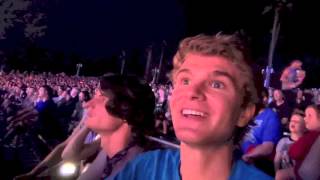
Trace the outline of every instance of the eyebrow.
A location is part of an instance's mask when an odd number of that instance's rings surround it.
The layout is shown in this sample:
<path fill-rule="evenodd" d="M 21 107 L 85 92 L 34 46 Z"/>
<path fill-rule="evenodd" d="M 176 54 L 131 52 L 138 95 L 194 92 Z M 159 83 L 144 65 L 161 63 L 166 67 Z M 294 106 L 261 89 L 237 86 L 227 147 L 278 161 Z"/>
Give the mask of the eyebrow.
<path fill-rule="evenodd" d="M 218 70 L 214 70 L 211 75 L 214 76 L 219 76 L 217 77 L 221 76 L 226 78 L 229 79 L 234 87 L 239 88 L 238 84 L 236 80 L 232 75 L 225 71 Z M 180 74 L 183 73 L 185 73 L 191 74 L 191 71 L 188 69 L 184 69 L 186 68 L 180 70 L 176 73 L 175 78 Z"/>
<path fill-rule="evenodd" d="M 230 80 L 233 85 L 237 88 L 239 87 L 237 82 L 235 78 L 227 72 L 225 71 L 224 71 L 217 70 L 213 71 L 212 75 L 215 76 L 219 76 L 217 77 L 221 76 L 226 78 Z"/>
<path fill-rule="evenodd" d="M 175 77 L 176 77 L 181 73 L 186 73 L 191 74 L 191 71 L 188 69 L 185 68 L 180 70 L 176 73 Z"/>

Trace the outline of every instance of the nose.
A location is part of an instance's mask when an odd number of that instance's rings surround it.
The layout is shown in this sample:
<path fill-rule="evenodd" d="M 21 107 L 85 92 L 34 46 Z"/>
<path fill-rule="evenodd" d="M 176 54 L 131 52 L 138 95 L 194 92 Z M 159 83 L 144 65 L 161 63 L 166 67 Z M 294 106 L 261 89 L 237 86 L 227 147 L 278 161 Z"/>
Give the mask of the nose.
<path fill-rule="evenodd" d="M 194 83 L 190 85 L 189 84 L 188 93 L 188 98 L 192 100 L 205 100 L 206 96 L 205 95 L 205 86 L 203 82 L 197 82 L 199 83 Z"/>

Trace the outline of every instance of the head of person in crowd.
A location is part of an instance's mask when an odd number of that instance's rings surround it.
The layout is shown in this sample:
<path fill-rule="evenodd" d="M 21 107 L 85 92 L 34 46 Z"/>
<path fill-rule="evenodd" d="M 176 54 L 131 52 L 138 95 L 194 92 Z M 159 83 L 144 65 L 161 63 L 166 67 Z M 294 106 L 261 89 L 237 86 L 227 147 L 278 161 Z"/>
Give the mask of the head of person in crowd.
<path fill-rule="evenodd" d="M 305 112 L 305 116 L 304 121 L 305 119 L 306 128 L 311 131 L 320 131 L 320 105 L 310 105 L 306 108 Z"/>
<path fill-rule="evenodd" d="M 290 129 L 291 134 L 294 134 L 300 137 L 306 132 L 306 128 L 304 120 L 305 113 L 302 110 L 296 109 L 295 108 L 290 118 L 289 127 L 289 131 Z M 296 140 L 298 139 L 293 139 Z"/>
<path fill-rule="evenodd" d="M 251 120 L 255 112 L 255 104 L 259 101 L 256 88 L 254 82 L 252 71 L 248 64 L 250 58 L 248 50 L 241 40 L 237 37 L 233 35 L 218 35 L 210 36 L 200 35 L 184 39 L 181 43 L 173 61 L 174 67 L 171 75 L 174 87 L 170 101 L 170 105 L 174 128 L 176 134 L 178 138 L 183 144 L 196 145 L 208 145 L 212 144 L 221 145 L 228 143 L 232 140 L 236 143 L 241 139 L 240 134 L 243 135 L 243 132 L 236 132 L 240 129 L 245 130 L 249 121 Z"/>
<path fill-rule="evenodd" d="M 71 89 L 71 90 L 70 94 L 72 98 L 76 98 L 78 96 L 79 92 L 78 88 L 74 87 Z"/>
<path fill-rule="evenodd" d="M 301 82 L 305 79 L 306 75 L 306 71 L 304 70 L 297 70 L 297 81 L 300 82 Z"/>
<path fill-rule="evenodd" d="M 81 90 L 83 91 L 80 91 L 79 96 L 79 101 L 82 102 L 88 102 L 90 99 L 91 98 L 90 95 L 89 91 L 85 90 Z"/>
<path fill-rule="evenodd" d="M 27 97 L 33 97 L 35 93 L 35 89 L 32 87 L 27 87 L 26 91 Z"/>
<path fill-rule="evenodd" d="M 273 97 L 275 102 L 280 102 L 284 100 L 284 96 L 281 90 L 277 89 L 276 88 L 273 92 Z"/>
<path fill-rule="evenodd" d="M 298 89 L 296 98 L 299 99 L 303 99 L 304 95 L 304 92 L 300 89 Z"/>
<path fill-rule="evenodd" d="M 267 106 L 269 103 L 269 99 L 268 90 L 267 89 L 263 89 L 261 92 L 262 103 L 264 107 L 268 107 Z"/>
<path fill-rule="evenodd" d="M 301 69 L 302 67 L 302 63 L 303 65 L 302 61 L 297 59 L 298 60 L 294 60 L 290 63 L 290 67 L 297 69 Z"/>
<path fill-rule="evenodd" d="M 134 141 L 143 144 L 145 139 L 144 136 L 153 132 L 155 123 L 154 118 L 155 98 L 150 86 L 146 82 L 141 80 L 135 76 L 127 75 L 107 74 L 101 78 L 99 87 L 96 89 L 94 97 L 87 103 L 88 118 L 86 123 L 89 128 L 101 135 L 101 137 L 119 133 L 121 132 L 126 134 Z"/>
<path fill-rule="evenodd" d="M 63 94 L 63 98 L 66 99 L 64 100 L 68 102 L 69 101 L 72 99 L 71 92 L 70 90 L 66 90 Z"/>
<path fill-rule="evenodd" d="M 60 96 L 61 96 L 65 89 L 65 87 L 63 86 L 58 86 L 57 89 L 57 95 Z"/>
<path fill-rule="evenodd" d="M 44 85 L 40 87 L 38 91 L 38 97 L 43 100 L 48 100 L 52 98 L 53 96 L 53 91 L 51 87 L 47 85 Z"/>

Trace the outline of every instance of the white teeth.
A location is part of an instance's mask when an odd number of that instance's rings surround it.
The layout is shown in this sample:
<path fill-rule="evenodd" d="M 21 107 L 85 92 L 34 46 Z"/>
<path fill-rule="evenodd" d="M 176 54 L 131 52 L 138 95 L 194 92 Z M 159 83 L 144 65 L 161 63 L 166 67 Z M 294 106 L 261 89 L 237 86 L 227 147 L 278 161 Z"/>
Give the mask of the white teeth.
<path fill-rule="evenodd" d="M 183 115 L 194 115 L 204 117 L 205 114 L 202 112 L 197 111 L 188 109 L 183 109 L 182 112 Z"/>

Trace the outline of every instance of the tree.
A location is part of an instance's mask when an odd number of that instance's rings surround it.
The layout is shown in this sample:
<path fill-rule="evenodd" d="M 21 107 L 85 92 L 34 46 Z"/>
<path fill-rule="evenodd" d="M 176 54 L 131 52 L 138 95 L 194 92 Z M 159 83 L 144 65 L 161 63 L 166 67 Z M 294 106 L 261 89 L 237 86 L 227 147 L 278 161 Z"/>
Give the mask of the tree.
<path fill-rule="evenodd" d="M 47 27 L 43 22 L 46 16 L 34 7 L 34 3 L 30 0 L 0 0 L 0 39 L 6 39 L 6 35 L 9 29 L 13 28 L 19 25 L 23 28 L 24 36 L 29 39 L 33 40 L 44 35 Z"/>

